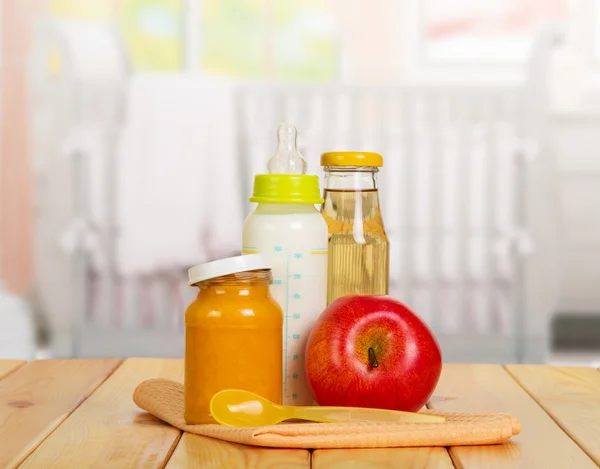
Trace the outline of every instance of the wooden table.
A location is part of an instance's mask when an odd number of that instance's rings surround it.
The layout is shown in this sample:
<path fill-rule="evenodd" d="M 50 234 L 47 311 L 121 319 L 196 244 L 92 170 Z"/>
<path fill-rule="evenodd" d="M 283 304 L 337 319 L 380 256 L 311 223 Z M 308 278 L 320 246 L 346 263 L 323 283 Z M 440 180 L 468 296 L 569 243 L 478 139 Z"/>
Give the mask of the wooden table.
<path fill-rule="evenodd" d="M 148 378 L 161 377 L 176 380 L 183 380 L 183 361 L 170 359 L 98 359 L 94 360 L 56 360 L 25 362 L 0 360 L 0 467 L 43 468 L 178 468 L 183 467 L 206 468 L 370 468 L 465 468 L 545 468 L 584 469 L 600 467 L 600 371 L 590 368 L 558 367 L 526 365 L 446 365 L 431 404 L 436 409 L 461 412 L 500 411 L 513 413 L 522 421 L 523 432 L 506 445 L 441 448 L 408 448 L 353 450 L 298 450 L 256 448 L 223 442 L 180 432 L 138 409 L 132 401 L 132 393 L 137 384 Z"/>

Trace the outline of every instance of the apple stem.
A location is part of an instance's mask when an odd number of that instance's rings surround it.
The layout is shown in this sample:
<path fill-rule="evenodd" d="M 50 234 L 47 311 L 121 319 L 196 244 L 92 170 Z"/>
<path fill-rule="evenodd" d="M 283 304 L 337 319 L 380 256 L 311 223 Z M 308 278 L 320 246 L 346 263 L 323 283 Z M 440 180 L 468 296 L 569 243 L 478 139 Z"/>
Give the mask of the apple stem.
<path fill-rule="evenodd" d="M 373 348 L 369 348 L 368 351 L 368 355 L 369 363 L 371 368 L 377 368 L 378 366 L 378 364 L 374 349 Z"/>

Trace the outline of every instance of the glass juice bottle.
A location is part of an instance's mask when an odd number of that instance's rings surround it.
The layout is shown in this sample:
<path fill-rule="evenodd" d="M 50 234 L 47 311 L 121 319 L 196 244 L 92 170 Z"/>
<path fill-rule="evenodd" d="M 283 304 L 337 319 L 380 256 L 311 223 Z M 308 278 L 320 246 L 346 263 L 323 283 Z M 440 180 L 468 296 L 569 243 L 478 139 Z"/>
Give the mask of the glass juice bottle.
<path fill-rule="evenodd" d="M 361 294 L 384 295 L 388 294 L 389 284 L 389 242 L 385 231 L 379 203 L 377 183 L 377 174 L 384 161 L 380 154 L 368 152 L 329 152 L 321 155 L 321 163 L 325 172 L 325 182 L 324 201 L 321 212 L 327 222 L 329 235 L 328 246 L 328 272 L 327 305 L 338 298 L 350 294 Z"/>

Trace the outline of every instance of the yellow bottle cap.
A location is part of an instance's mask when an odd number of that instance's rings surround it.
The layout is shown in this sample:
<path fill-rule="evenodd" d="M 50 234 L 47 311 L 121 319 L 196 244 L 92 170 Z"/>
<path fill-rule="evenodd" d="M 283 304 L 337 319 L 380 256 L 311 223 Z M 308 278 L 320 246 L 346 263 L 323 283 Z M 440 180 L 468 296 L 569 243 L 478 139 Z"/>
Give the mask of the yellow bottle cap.
<path fill-rule="evenodd" d="M 319 204 L 323 203 L 320 193 L 318 176 L 314 175 L 292 174 L 263 174 L 255 176 L 253 196 L 248 200 L 258 203 L 295 204 Z"/>
<path fill-rule="evenodd" d="M 383 166 L 383 157 L 379 153 L 371 152 L 338 151 L 336 152 L 329 152 L 321 154 L 321 166 L 345 166 L 364 167 L 368 166 L 375 167 L 379 167 Z"/>

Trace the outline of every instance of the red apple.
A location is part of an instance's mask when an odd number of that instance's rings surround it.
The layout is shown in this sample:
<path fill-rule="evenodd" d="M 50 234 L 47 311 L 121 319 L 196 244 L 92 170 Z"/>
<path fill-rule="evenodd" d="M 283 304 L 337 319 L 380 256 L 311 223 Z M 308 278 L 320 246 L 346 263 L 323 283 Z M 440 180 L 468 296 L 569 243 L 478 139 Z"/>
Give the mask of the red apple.
<path fill-rule="evenodd" d="M 307 341 L 305 359 L 307 380 L 318 405 L 365 407 L 416 412 L 426 404 L 434 390 L 441 374 L 442 360 L 440 348 L 433 334 L 426 324 L 406 306 L 388 296 L 349 295 L 336 300 L 329 305 L 316 322 Z"/>

